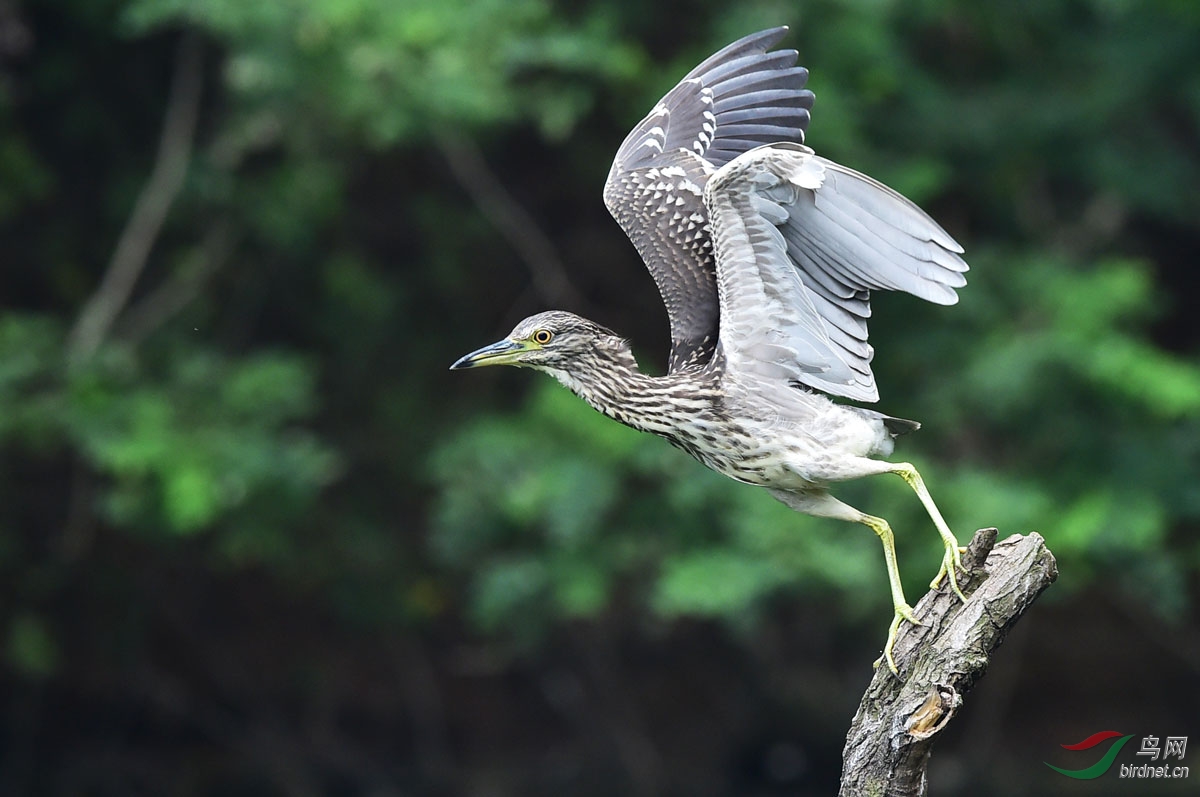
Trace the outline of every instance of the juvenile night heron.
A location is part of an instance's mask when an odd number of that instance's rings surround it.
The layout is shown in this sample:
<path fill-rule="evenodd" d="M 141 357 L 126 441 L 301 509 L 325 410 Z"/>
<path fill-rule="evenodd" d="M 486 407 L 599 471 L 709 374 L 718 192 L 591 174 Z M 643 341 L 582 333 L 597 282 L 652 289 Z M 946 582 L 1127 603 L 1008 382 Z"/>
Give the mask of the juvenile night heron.
<path fill-rule="evenodd" d="M 946 550 L 934 588 L 945 578 L 961 599 L 955 573 L 960 564 L 959 546 L 913 465 L 873 459 L 892 454 L 894 436 L 918 428 L 920 424 L 833 401 L 824 394 L 873 403 L 878 399 L 866 326 L 871 290 L 900 290 L 938 304 L 952 305 L 965 281 L 961 247 L 917 206 L 879 182 L 819 156 L 802 144 L 814 98 L 794 50 L 767 51 L 786 34 L 783 27 L 752 34 L 722 49 L 695 68 L 633 129 L 618 151 L 604 188 L 605 203 L 646 263 L 668 310 L 672 343 L 666 376 L 641 374 L 626 340 L 604 327 L 565 311 L 544 312 L 521 321 L 507 338 L 461 358 L 451 368 L 506 364 L 545 370 L 602 413 L 628 426 L 663 437 L 707 466 L 738 481 L 758 485 L 798 512 L 865 524 L 882 540 L 895 613 L 881 660 L 897 671 L 892 653 L 901 621 L 918 622 L 902 592 L 890 524 L 833 498 L 828 485 L 875 474 L 896 473 L 913 488 L 940 534 Z"/>

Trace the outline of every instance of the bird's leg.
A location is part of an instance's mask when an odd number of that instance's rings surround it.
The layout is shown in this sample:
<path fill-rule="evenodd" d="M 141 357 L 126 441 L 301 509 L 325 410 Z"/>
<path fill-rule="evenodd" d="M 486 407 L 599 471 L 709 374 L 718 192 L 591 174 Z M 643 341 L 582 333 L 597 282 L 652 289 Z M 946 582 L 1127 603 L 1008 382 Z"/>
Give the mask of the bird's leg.
<path fill-rule="evenodd" d="M 900 579 L 894 543 L 894 536 L 889 524 L 884 519 L 858 512 L 857 522 L 864 524 L 873 530 L 882 542 L 894 606 L 894 616 L 889 628 L 888 637 L 881 658 L 874 662 L 875 668 L 885 660 L 893 673 L 898 675 L 898 668 L 893 657 L 893 651 L 901 621 L 906 620 L 916 625 L 921 625 L 913 613 L 912 607 L 906 601 Z"/>
<path fill-rule="evenodd" d="M 892 672 L 898 675 L 898 668 L 893 657 L 893 652 L 901 622 L 905 621 L 920 625 L 904 595 L 898 568 L 893 533 L 886 520 L 866 514 L 842 502 L 825 491 L 792 492 L 781 490 L 769 490 L 773 496 L 795 510 L 813 516 L 845 520 L 866 525 L 874 531 L 882 543 L 892 596 L 894 612 L 883 654 L 873 665 L 877 667 L 885 661 Z"/>
<path fill-rule="evenodd" d="M 956 571 L 962 569 L 961 555 L 967 548 L 961 547 L 933 500 L 922 478 L 914 466 L 909 463 L 893 463 L 891 471 L 905 480 L 915 492 L 934 523 L 943 541 L 945 552 L 941 568 L 929 586 L 933 589 L 940 587 L 943 578 L 947 578 L 954 593 L 965 603 L 966 599 L 958 585 Z"/>

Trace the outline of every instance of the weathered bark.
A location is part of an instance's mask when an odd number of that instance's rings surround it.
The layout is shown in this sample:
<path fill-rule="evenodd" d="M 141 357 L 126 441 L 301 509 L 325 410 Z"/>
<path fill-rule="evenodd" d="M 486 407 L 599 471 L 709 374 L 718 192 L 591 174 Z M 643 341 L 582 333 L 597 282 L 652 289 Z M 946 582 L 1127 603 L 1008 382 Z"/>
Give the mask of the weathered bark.
<path fill-rule="evenodd" d="M 850 728 L 844 750 L 840 797 L 922 797 L 927 794 L 926 771 L 934 738 L 953 717 L 965 694 L 985 672 L 991 656 L 1026 609 L 1058 577 L 1057 565 L 1040 534 L 1014 535 L 996 544 L 997 529 L 978 530 L 962 558 L 966 572 L 958 581 L 968 600 L 964 605 L 945 585 L 927 593 L 914 609 L 922 625 L 903 629 L 893 652 L 901 674 L 897 677 L 885 666 L 879 667 L 862 700 Z"/>

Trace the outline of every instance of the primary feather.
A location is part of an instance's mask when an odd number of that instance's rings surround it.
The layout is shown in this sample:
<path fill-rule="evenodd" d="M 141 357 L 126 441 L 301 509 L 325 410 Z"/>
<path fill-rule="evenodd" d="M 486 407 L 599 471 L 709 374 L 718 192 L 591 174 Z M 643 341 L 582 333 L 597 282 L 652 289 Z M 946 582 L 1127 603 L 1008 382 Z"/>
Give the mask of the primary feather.
<path fill-rule="evenodd" d="M 702 189 L 715 170 L 753 147 L 779 140 L 803 140 L 814 95 L 804 87 L 808 70 L 794 66 L 798 54 L 793 50 L 767 52 L 788 30 L 782 27 L 750 35 L 720 50 L 686 75 L 632 130 L 616 154 L 604 190 L 605 203 L 641 255 L 660 290 L 670 321 L 672 341 L 669 367 L 671 371 L 709 361 L 715 349 L 718 335 L 718 304 L 714 255 Z"/>

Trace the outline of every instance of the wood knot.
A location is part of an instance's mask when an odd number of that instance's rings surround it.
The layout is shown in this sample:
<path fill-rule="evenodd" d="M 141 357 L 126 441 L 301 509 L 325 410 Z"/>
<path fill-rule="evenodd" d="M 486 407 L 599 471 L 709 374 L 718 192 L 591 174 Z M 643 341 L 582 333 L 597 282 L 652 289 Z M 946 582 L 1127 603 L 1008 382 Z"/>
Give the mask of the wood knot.
<path fill-rule="evenodd" d="M 907 724 L 907 732 L 916 739 L 926 739 L 934 735 L 946 726 L 962 702 L 962 698 L 952 686 L 940 684 L 932 684 L 925 700 L 910 717 Z"/>

